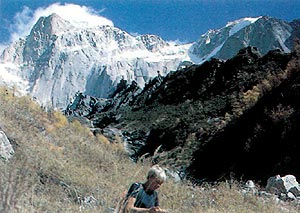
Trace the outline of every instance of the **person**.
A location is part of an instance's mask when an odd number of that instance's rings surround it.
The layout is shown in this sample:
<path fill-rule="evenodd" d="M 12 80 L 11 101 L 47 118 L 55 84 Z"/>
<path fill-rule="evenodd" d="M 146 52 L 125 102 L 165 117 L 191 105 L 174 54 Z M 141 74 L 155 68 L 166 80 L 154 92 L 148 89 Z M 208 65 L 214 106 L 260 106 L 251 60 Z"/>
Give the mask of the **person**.
<path fill-rule="evenodd" d="M 158 194 L 156 191 L 166 180 L 166 175 L 163 169 L 157 165 L 153 165 L 149 170 L 147 175 L 147 179 L 145 183 L 133 183 L 130 187 L 127 193 L 127 203 L 125 208 L 127 212 L 138 213 L 165 213 L 168 211 L 161 209 L 159 205 Z"/>

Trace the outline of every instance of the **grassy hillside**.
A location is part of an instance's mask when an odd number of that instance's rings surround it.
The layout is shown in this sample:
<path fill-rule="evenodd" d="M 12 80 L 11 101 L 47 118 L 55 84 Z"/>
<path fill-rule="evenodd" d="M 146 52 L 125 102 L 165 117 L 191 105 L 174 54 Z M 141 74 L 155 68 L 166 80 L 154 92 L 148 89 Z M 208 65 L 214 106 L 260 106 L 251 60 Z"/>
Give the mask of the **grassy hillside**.
<path fill-rule="evenodd" d="M 151 159 L 136 163 L 130 161 L 119 138 L 115 138 L 115 141 L 109 141 L 102 135 L 93 135 L 88 128 L 83 126 L 78 122 L 69 122 L 60 112 L 52 111 L 44 112 L 39 105 L 26 97 L 17 97 L 8 89 L 0 88 L 0 127 L 7 135 L 15 150 L 15 156 L 8 162 L 0 161 L 0 212 L 112 212 L 118 200 L 119 195 L 127 189 L 131 183 L 137 181 L 142 182 L 149 167 Z M 162 207 L 176 213 L 189 212 L 298 212 L 300 208 L 290 203 L 279 203 L 274 199 L 263 198 L 241 192 L 240 183 L 221 182 L 214 185 L 205 184 L 200 186 L 195 186 L 190 181 L 175 182 L 170 178 L 159 190 Z M 90 203 L 84 202 L 88 198 L 94 197 Z"/>

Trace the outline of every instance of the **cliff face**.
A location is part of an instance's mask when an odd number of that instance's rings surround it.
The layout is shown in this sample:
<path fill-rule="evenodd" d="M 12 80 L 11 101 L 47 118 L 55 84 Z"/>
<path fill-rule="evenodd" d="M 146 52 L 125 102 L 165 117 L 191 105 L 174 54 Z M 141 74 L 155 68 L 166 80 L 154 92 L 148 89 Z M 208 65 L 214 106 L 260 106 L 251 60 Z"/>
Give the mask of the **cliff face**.
<path fill-rule="evenodd" d="M 181 45 L 166 42 L 156 35 L 149 35 L 133 36 L 122 30 L 112 26 L 100 26 L 91 28 L 85 27 L 78 27 L 63 19 L 54 13 L 53 15 L 46 17 L 41 17 L 34 26 L 27 37 L 16 42 L 4 50 L 0 60 L 0 64 L 11 64 L 15 68 L 6 71 L 28 82 L 28 88 L 21 90 L 26 90 L 30 95 L 35 97 L 41 104 L 64 109 L 78 90 L 92 96 L 105 98 L 111 94 L 121 79 L 125 79 L 129 82 L 136 81 L 141 88 L 148 80 L 156 76 L 158 69 L 163 76 L 171 70 L 176 70 L 179 63 L 187 58 L 187 50 L 191 44 Z"/>

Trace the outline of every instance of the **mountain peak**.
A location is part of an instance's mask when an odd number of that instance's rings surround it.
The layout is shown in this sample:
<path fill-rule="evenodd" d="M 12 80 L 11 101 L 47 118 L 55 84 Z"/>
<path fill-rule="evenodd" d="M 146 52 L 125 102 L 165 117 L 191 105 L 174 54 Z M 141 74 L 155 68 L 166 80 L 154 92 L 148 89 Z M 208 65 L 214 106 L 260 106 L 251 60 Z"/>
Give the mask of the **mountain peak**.
<path fill-rule="evenodd" d="M 229 36 L 231 36 L 249 25 L 254 23 L 262 17 L 260 16 L 261 17 L 252 18 L 248 17 L 237 20 L 232 22 L 228 22 L 226 26 L 224 27 L 231 27 L 230 31 L 229 32 Z"/>
<path fill-rule="evenodd" d="M 176 69 L 181 61 L 186 60 L 188 45 L 181 45 L 169 44 L 158 36 L 152 35 L 133 36 L 123 30 L 108 24 L 96 25 L 82 25 L 86 20 L 72 20 L 56 14 L 45 17 L 41 17 L 37 22 L 23 43 L 18 45 L 18 50 L 12 46 L 6 52 L 6 61 L 17 61 L 16 66 L 19 71 L 15 71 L 23 74 L 25 80 L 29 83 L 30 87 L 27 91 L 38 100 L 41 104 L 53 107 L 63 108 L 70 102 L 70 98 L 78 91 L 97 97 L 105 98 L 112 93 L 120 80 L 123 79 L 129 82 L 135 81 L 141 88 L 152 78 L 156 76 L 159 69 L 161 75 L 165 75 L 170 71 Z"/>
<path fill-rule="evenodd" d="M 72 26 L 71 23 L 65 20 L 55 13 L 52 14 L 46 17 L 41 17 L 34 26 L 32 30 L 32 32 L 42 31 L 50 35 L 60 33 L 64 31 Z"/>
<path fill-rule="evenodd" d="M 257 21 L 259 19 L 263 17 L 264 16 L 261 16 L 257 17 L 247 17 L 232 21 L 228 22 L 226 26 L 224 27 L 232 26 L 238 24 L 243 23 L 247 22 L 245 23 L 253 23 Z"/>
<path fill-rule="evenodd" d="M 267 16 L 258 16 L 260 17 L 252 18 L 247 17 L 234 21 L 230 22 L 222 28 L 215 30 L 211 30 L 200 37 L 198 41 L 194 44 L 190 50 L 190 57 L 194 59 L 194 62 L 201 63 L 213 57 L 226 60 L 236 55 L 240 49 L 250 46 L 258 47 L 259 50 L 264 56 L 269 50 L 280 49 L 285 52 L 290 52 L 293 47 L 291 40 L 299 35 L 299 26 L 297 29 L 297 22 L 293 22 L 292 24 L 282 20 Z"/>

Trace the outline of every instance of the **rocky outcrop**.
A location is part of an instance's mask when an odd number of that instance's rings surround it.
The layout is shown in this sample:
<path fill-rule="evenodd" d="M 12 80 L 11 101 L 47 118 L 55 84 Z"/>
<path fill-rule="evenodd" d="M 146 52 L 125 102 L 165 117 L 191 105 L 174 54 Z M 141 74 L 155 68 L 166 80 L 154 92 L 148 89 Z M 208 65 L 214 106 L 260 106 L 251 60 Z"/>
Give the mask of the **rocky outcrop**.
<path fill-rule="evenodd" d="M 257 199 L 261 199 L 264 201 L 270 200 L 276 201 L 277 204 L 281 204 L 285 205 L 288 201 L 290 205 L 291 204 L 295 204 L 297 207 L 300 203 L 300 199 L 299 192 L 300 186 L 296 179 L 297 178 L 293 175 L 286 175 L 282 177 L 278 175 L 268 178 L 267 185 L 264 187 L 260 187 L 251 180 L 249 180 L 245 183 L 242 186 L 241 192 L 246 196 L 253 195 L 255 195 Z"/>
<path fill-rule="evenodd" d="M 283 177 L 279 176 L 281 175 L 275 175 L 277 176 L 270 177 L 267 182 L 266 189 L 266 191 L 280 196 L 283 197 L 289 197 L 293 199 L 296 199 L 298 196 L 300 199 L 300 186 L 296 179 L 296 177 L 292 175 L 287 175 Z"/>

